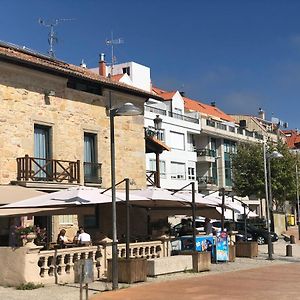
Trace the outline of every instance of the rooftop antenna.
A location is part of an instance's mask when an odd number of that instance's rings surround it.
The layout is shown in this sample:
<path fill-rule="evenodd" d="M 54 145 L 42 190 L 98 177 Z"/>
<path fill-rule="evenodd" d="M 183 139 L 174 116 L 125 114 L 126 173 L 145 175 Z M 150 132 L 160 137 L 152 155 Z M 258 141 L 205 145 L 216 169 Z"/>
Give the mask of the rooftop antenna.
<path fill-rule="evenodd" d="M 48 35 L 48 42 L 50 47 L 48 52 L 50 56 L 50 57 L 55 58 L 54 44 L 58 42 L 58 39 L 54 30 L 54 27 L 58 25 L 59 23 L 67 21 L 72 21 L 75 19 L 63 19 L 65 18 L 60 19 L 44 20 L 41 18 L 39 18 L 38 22 L 42 25 L 50 28 L 50 31 Z"/>
<path fill-rule="evenodd" d="M 114 55 L 114 45 L 116 45 L 123 44 L 124 42 L 123 38 L 120 38 L 114 39 L 113 34 L 113 32 L 111 32 L 111 39 L 106 39 L 105 44 L 106 42 L 106 45 L 111 47 L 111 77 L 113 74 L 113 69 L 114 65 L 116 62 L 117 61 L 115 56 Z"/>

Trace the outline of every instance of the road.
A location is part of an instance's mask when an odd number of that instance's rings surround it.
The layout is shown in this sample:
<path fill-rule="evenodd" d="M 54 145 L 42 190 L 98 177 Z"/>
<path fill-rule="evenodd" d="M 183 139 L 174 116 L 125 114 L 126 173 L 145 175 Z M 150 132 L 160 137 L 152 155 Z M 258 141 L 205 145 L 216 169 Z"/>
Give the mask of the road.
<path fill-rule="evenodd" d="M 195 277 L 187 279 L 161 282 L 141 285 L 116 291 L 106 292 L 91 297 L 92 300 L 111 300 L 115 299 L 130 300 L 178 300 L 187 299 L 191 300 L 206 299 L 250 299 L 276 300 L 293 299 L 300 299 L 300 287 L 299 283 L 300 273 L 300 262 L 275 265 L 252 269 L 211 275 L 203 277 Z"/>

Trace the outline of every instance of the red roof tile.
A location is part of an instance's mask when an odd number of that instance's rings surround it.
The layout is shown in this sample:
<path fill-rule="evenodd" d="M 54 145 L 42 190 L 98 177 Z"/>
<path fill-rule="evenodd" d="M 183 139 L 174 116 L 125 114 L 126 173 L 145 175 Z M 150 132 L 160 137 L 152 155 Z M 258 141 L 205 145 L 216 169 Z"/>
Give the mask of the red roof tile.
<path fill-rule="evenodd" d="M 190 110 L 197 111 L 206 115 L 216 117 L 229 122 L 235 122 L 234 118 L 233 118 L 225 113 L 219 109 L 217 107 L 202 103 L 198 101 L 190 99 L 186 97 L 183 97 L 184 101 L 185 108 Z"/>
<path fill-rule="evenodd" d="M 300 143 L 300 135 L 298 131 L 296 130 L 283 130 L 282 132 L 285 134 L 286 138 L 286 140 L 288 148 L 292 149 L 299 148 L 299 145 L 295 145 Z"/>
<path fill-rule="evenodd" d="M 162 101 L 161 97 L 153 93 L 150 93 L 123 83 L 117 82 L 105 77 L 101 76 L 98 74 L 87 69 L 54 59 L 38 53 L 33 53 L 26 50 L 21 49 L 21 47 L 18 47 L 7 44 L 0 42 L 0 58 L 10 61 L 17 62 L 25 65 L 26 66 L 39 68 L 50 71 L 92 81 L 97 82 L 105 86 L 133 93 L 141 96 L 150 98 L 151 97 Z"/>

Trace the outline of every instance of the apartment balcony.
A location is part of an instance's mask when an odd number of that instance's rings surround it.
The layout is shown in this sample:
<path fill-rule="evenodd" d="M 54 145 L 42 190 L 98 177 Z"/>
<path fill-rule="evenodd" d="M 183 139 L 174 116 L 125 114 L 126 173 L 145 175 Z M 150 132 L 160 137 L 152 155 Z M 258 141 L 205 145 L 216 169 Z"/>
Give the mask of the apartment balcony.
<path fill-rule="evenodd" d="M 209 134 L 213 134 L 213 135 L 222 137 L 226 136 L 241 140 L 263 140 L 263 135 L 255 131 L 251 131 L 246 129 L 242 127 L 236 127 L 233 123 L 227 122 L 223 122 L 211 119 L 208 119 L 202 118 L 202 122 L 201 127 L 203 132 Z"/>
<path fill-rule="evenodd" d="M 197 124 L 199 124 L 199 120 L 198 118 L 194 118 L 184 114 L 180 114 L 165 110 L 151 106 L 145 105 L 145 110 L 149 112 L 150 112 L 164 116 L 167 116 L 172 118 L 181 120 L 192 123 Z"/>
<path fill-rule="evenodd" d="M 65 186 L 80 184 L 80 170 L 81 164 L 79 160 L 75 161 L 62 160 L 31 157 L 28 154 L 23 157 L 17 158 L 17 183 L 21 185 L 28 186 L 51 188 L 62 188 Z M 84 182 L 86 183 L 101 184 L 102 180 L 101 175 L 101 164 L 95 163 L 84 163 Z"/>
<path fill-rule="evenodd" d="M 99 163 L 84 162 L 83 167 L 84 165 L 84 182 L 90 184 L 100 184 L 102 183 L 101 168 L 102 165 Z"/>
<path fill-rule="evenodd" d="M 215 162 L 216 152 L 215 150 L 203 148 L 204 149 L 196 149 L 197 157 L 197 161 L 200 162 Z"/>
<path fill-rule="evenodd" d="M 209 189 L 213 187 L 213 186 L 217 186 L 218 182 L 217 183 L 217 178 L 216 178 L 209 176 L 205 176 L 201 177 L 197 177 L 198 184 L 198 188 L 201 189 Z"/>

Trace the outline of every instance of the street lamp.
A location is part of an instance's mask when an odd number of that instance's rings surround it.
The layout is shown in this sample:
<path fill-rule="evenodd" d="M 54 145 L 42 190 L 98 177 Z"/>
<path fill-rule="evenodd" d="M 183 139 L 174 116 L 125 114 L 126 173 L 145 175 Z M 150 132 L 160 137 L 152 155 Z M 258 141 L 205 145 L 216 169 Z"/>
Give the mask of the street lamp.
<path fill-rule="evenodd" d="M 126 103 L 121 106 L 116 108 L 111 108 L 111 106 L 109 110 L 110 120 L 110 128 L 111 160 L 111 179 L 112 201 L 112 289 L 114 290 L 118 289 L 118 267 L 117 238 L 116 213 L 116 196 L 115 179 L 116 175 L 115 170 L 115 146 L 114 123 L 114 117 L 119 116 L 130 116 L 141 115 L 142 111 L 137 107 L 131 103 Z"/>
<path fill-rule="evenodd" d="M 272 194 L 271 175 L 270 160 L 274 158 L 280 158 L 284 156 L 277 151 L 273 151 L 272 153 L 268 153 L 266 144 L 265 142 L 263 147 L 264 151 L 263 150 L 264 157 L 264 169 L 265 185 L 266 213 L 267 224 L 268 236 L 268 258 L 269 260 L 273 260 L 273 248 L 271 236 L 270 219 L 271 215 L 272 199 Z"/>

